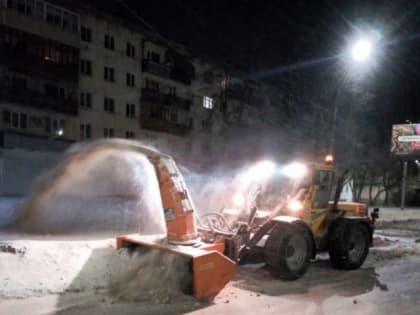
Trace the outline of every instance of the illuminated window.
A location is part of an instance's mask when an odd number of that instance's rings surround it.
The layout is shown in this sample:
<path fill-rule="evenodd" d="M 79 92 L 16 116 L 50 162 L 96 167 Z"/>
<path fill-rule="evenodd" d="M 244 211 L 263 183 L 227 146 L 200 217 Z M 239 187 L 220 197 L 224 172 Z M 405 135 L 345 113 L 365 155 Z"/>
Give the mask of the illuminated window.
<path fill-rule="evenodd" d="M 207 109 L 213 109 L 214 106 L 214 102 L 213 98 L 206 96 L 204 96 L 203 99 L 203 107 Z"/>

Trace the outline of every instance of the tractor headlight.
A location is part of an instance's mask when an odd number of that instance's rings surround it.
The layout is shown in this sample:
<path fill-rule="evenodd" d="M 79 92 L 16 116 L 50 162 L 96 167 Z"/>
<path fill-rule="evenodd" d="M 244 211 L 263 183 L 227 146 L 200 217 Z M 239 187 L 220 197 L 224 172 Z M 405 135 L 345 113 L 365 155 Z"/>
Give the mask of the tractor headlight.
<path fill-rule="evenodd" d="M 307 173 L 307 169 L 306 165 L 298 162 L 294 162 L 287 165 L 282 169 L 282 173 L 288 177 L 292 179 L 300 179 L 304 177 Z"/>
<path fill-rule="evenodd" d="M 289 202 L 287 208 L 293 212 L 297 212 L 303 209 L 303 205 L 302 202 L 301 202 L 297 200 L 293 200 Z"/>

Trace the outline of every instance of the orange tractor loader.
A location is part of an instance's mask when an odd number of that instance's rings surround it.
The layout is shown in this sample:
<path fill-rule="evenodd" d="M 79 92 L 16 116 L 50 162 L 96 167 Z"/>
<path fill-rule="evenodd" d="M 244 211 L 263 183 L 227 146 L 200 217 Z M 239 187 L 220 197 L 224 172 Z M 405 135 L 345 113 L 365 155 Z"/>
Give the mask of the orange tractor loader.
<path fill-rule="evenodd" d="M 283 174 L 275 187 L 289 187 L 278 194 L 282 199 L 269 211 L 260 208 L 258 204 L 258 190 L 247 207 L 238 213 L 246 213 L 242 218 L 239 214 L 230 215 L 239 209 L 229 209 L 216 213 L 208 213 L 200 218 L 195 218 L 194 207 L 181 174 L 171 157 L 143 147 L 140 152 L 146 155 L 155 168 L 158 180 L 167 228 L 167 239 L 164 243 L 136 234 L 126 235 L 117 237 L 117 247 L 139 247 L 152 248 L 183 257 L 187 260 L 191 275 L 187 290 L 197 298 L 206 299 L 214 297 L 234 277 L 237 263 L 245 263 L 256 258 L 266 263 L 274 277 L 286 280 L 296 280 L 304 275 L 311 260 L 321 251 L 328 251 L 332 267 L 349 270 L 359 268 L 365 260 L 372 242 L 375 220 L 378 216 L 377 210 L 369 217 L 366 204 L 339 201 L 345 174 L 336 177 L 336 169 L 331 164 L 292 164 L 284 169 Z M 275 165 L 265 163 L 250 175 L 253 179 L 268 173 Z"/>

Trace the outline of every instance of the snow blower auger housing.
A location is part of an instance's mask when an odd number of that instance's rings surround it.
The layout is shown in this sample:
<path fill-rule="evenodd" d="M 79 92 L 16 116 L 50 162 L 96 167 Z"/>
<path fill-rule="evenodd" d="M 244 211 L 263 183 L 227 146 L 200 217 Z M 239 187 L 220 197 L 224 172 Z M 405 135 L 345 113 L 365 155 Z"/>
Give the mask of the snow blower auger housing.
<path fill-rule="evenodd" d="M 195 225 L 194 208 L 181 174 L 172 158 L 144 147 L 140 152 L 146 155 L 155 168 L 159 185 L 167 229 L 167 240 L 163 242 L 154 240 L 148 237 L 137 234 L 117 236 L 117 248 L 142 248 L 159 250 L 165 253 L 172 254 L 185 258 L 186 262 L 191 273 L 191 283 L 183 288 L 184 293 L 191 294 L 200 299 L 210 299 L 217 295 L 222 288 L 232 279 L 236 272 L 236 263 L 225 255 L 225 239 L 214 240 L 206 243 L 201 241 Z"/>

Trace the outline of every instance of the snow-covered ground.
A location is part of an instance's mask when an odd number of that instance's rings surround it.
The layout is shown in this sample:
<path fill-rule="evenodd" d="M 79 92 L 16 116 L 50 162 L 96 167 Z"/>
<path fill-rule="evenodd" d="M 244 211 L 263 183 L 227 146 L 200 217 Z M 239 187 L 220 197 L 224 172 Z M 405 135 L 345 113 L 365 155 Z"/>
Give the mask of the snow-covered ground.
<path fill-rule="evenodd" d="M 249 265 L 240 268 L 237 276 L 216 298 L 213 303 L 203 303 L 185 295 L 170 296 L 169 292 L 155 291 L 154 284 L 147 288 L 134 285 L 149 275 L 150 270 L 135 269 L 133 278 L 133 266 L 138 266 L 135 259 L 124 251 L 116 251 L 112 236 L 95 238 L 92 234 L 89 239 L 77 237 L 53 236 L 36 237 L 18 234 L 0 234 L 0 314 L 177 314 L 181 313 L 204 314 L 253 314 L 257 311 L 261 313 L 318 314 L 416 314 L 420 303 L 420 244 L 415 241 L 420 233 L 420 225 L 404 216 L 403 221 L 384 221 L 375 238 L 375 245 L 362 269 L 347 272 L 331 269 L 326 256 L 319 256 L 302 279 L 294 282 L 275 281 L 261 265 Z M 406 235 L 406 227 L 413 230 L 414 234 Z M 119 291 L 115 292 L 115 284 L 119 282 Z M 413 223 L 407 227 L 407 222 Z"/>
<path fill-rule="evenodd" d="M 380 218 L 379 221 L 391 221 L 395 220 L 399 221 L 404 220 L 420 220 L 420 208 L 409 207 L 402 210 L 401 208 L 395 207 L 379 207 L 380 211 L 379 214 Z"/>

